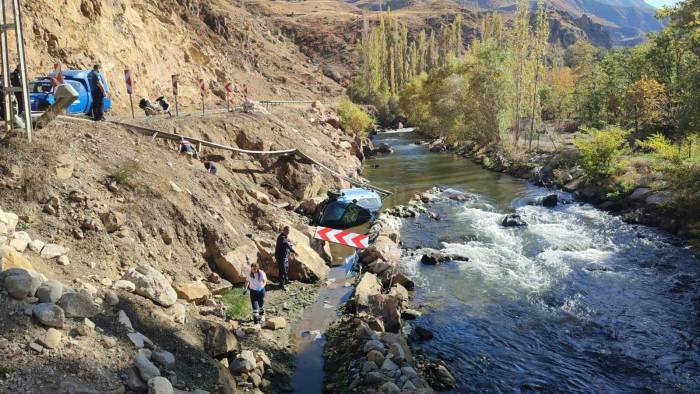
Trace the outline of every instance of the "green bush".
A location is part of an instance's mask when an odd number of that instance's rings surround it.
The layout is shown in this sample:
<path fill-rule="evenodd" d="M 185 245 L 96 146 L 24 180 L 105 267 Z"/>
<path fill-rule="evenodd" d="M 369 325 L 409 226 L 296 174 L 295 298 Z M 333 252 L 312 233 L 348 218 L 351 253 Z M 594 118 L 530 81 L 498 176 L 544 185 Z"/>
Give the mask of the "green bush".
<path fill-rule="evenodd" d="M 620 157 L 627 152 L 628 148 L 626 139 L 630 132 L 617 126 L 608 126 L 602 129 L 590 128 L 582 128 L 582 133 L 576 136 L 574 140 L 574 144 L 579 150 L 581 154 L 580 163 L 586 174 L 590 178 L 600 178 L 611 175 L 617 166 L 617 162 Z"/>
<path fill-rule="evenodd" d="M 231 318 L 236 319 L 249 319 L 252 315 L 252 309 L 248 293 L 244 294 L 242 288 L 234 288 L 222 296 L 222 303 L 227 306 L 226 314 Z"/>
<path fill-rule="evenodd" d="M 366 135 L 371 131 L 374 125 L 374 119 L 359 106 L 351 101 L 347 98 L 343 98 L 338 109 L 338 113 L 341 120 L 341 125 L 344 130 L 359 135 Z"/>

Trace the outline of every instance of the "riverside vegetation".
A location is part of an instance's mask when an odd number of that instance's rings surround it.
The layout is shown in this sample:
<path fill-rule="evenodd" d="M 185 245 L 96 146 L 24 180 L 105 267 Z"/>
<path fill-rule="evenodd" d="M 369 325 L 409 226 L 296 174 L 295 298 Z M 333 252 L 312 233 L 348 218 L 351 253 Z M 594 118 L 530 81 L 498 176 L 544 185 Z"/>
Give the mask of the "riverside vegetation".
<path fill-rule="evenodd" d="M 464 49 L 462 40 L 460 18 L 429 34 L 421 32 L 415 37 L 408 37 L 406 27 L 389 13 L 370 32 L 366 27 L 359 53 L 363 68 L 348 92 L 353 100 L 375 106 L 379 122 L 392 125 L 401 120 L 418 127 L 425 134 L 441 139 L 439 147 L 451 148 L 477 158 L 484 166 L 528 177 L 573 191 L 579 191 L 582 197 L 610 210 L 618 210 L 632 197 L 643 202 L 643 209 L 627 219 L 643 223 L 661 224 L 665 229 L 698 239 L 700 235 L 700 215 L 695 207 L 700 203 L 700 152 L 698 146 L 698 126 L 700 119 L 700 20 L 698 16 L 700 1 L 690 0 L 659 11 L 659 18 L 667 18 L 669 24 L 659 33 L 649 35 L 646 43 L 634 47 L 606 51 L 580 40 L 566 49 L 551 43 L 547 9 L 544 1 L 538 1 L 533 14 L 527 1 L 518 1 L 514 21 L 507 23 L 496 12 L 485 16 L 477 38 Z"/>

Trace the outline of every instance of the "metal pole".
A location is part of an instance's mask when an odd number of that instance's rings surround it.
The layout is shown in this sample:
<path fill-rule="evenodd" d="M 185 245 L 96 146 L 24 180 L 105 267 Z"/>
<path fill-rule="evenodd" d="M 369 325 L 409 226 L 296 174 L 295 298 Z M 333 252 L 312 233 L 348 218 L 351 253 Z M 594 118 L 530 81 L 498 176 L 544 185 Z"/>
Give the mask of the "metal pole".
<path fill-rule="evenodd" d="M 11 118 L 12 120 L 10 101 L 10 96 L 6 90 L 9 86 L 9 51 L 7 37 L 7 30 L 3 27 L 0 31 L 0 48 L 2 59 L 2 84 L 3 82 L 2 96 L 4 104 L 4 116 L 6 132 L 11 129 Z M 5 0 L 0 0 L 0 6 L 2 7 L 2 11 L 0 14 L 0 24 L 5 25 L 7 21 L 5 5 Z"/>
<path fill-rule="evenodd" d="M 204 95 L 201 96 L 202 102 L 202 116 L 205 116 L 205 110 L 204 99 Z"/>
<path fill-rule="evenodd" d="M 229 94 L 227 90 L 226 96 L 227 108 L 227 112 L 230 112 L 230 105 Z"/>
<path fill-rule="evenodd" d="M 23 36 L 23 32 L 20 3 L 20 0 L 14 0 L 13 4 L 14 10 L 16 31 L 17 49 L 20 66 L 20 70 L 22 94 L 22 98 L 24 106 L 24 112 L 25 128 L 27 135 L 28 142 L 32 142 L 32 128 L 31 105 L 29 98 L 29 90 L 27 78 L 27 69 L 25 59 L 25 52 Z"/>
<path fill-rule="evenodd" d="M 130 100 L 131 111 L 132 115 L 132 119 L 135 119 L 134 108 L 133 102 L 133 98 L 132 94 L 129 94 Z"/>

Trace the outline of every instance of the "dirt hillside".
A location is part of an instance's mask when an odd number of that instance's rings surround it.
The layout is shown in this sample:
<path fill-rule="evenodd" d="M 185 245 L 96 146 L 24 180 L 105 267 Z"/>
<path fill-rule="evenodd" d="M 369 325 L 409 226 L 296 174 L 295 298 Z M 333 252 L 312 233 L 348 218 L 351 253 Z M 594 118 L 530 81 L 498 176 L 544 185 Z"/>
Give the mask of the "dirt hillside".
<path fill-rule="evenodd" d="M 135 102 L 144 96 L 153 99 L 161 95 L 171 96 L 171 74 L 178 74 L 180 81 L 180 102 L 182 106 L 199 106 L 198 79 L 204 78 L 209 92 L 207 97 L 208 105 L 220 104 L 225 95 L 223 85 L 229 81 L 235 82 L 236 92 L 232 98 L 239 101 L 243 96 L 243 85 L 247 86 L 250 97 L 258 99 L 321 98 L 340 94 L 339 86 L 321 74 L 316 66 L 267 18 L 252 14 L 235 2 L 222 0 L 124 0 L 69 0 L 63 1 L 36 0 L 23 2 L 28 59 L 31 76 L 46 75 L 52 68 L 54 63 L 61 62 L 64 69 L 85 69 L 96 63 L 101 63 L 109 83 L 112 87 L 116 111 L 124 113 L 128 104 L 123 78 L 125 68 L 133 71 Z"/>

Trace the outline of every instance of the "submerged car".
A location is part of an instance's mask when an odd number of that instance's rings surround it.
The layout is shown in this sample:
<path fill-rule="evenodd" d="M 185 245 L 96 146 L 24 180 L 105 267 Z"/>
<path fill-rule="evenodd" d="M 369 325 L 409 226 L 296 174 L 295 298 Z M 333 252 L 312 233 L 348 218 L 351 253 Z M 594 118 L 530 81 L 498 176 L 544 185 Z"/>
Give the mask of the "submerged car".
<path fill-rule="evenodd" d="M 315 225 L 337 229 L 347 229 L 375 220 L 377 212 L 382 206 L 381 196 L 376 192 L 372 190 L 361 188 L 352 188 L 350 189 L 335 190 L 328 192 L 328 198 L 324 202 L 315 221 Z"/>

